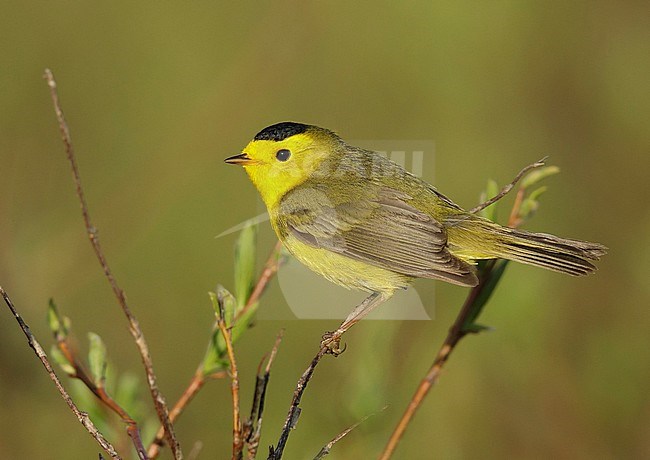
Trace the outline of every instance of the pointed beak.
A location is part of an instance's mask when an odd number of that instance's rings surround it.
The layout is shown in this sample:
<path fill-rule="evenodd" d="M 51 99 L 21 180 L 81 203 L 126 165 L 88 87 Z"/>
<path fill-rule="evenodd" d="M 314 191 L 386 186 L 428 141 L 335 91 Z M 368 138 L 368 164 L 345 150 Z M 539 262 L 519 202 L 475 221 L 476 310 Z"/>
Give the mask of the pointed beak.
<path fill-rule="evenodd" d="M 232 164 L 244 166 L 251 163 L 252 159 L 245 153 L 241 154 L 237 155 L 226 158 L 224 161 L 229 164 Z"/>

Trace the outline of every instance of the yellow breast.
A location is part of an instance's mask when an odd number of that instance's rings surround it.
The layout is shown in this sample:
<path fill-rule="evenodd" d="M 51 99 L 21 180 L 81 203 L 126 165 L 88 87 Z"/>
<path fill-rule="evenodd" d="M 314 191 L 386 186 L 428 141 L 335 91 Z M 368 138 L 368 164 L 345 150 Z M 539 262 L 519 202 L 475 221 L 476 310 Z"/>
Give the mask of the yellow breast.
<path fill-rule="evenodd" d="M 283 242 L 288 251 L 307 267 L 331 281 L 349 289 L 357 289 L 369 292 L 382 292 L 390 294 L 396 290 L 407 288 L 413 278 L 398 273 L 335 253 L 325 249 L 315 248 L 300 241 L 289 235 Z"/>

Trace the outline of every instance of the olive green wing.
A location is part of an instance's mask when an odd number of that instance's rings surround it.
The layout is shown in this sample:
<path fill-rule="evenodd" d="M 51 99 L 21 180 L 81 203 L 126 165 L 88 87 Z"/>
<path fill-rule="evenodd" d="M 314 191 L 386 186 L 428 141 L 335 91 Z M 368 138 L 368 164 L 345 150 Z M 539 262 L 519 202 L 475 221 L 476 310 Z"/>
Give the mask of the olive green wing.
<path fill-rule="evenodd" d="M 411 197 L 404 193 L 384 186 L 370 186 L 366 183 L 358 188 L 348 184 L 349 195 L 345 197 L 330 193 L 321 186 L 299 186 L 283 197 L 278 210 L 281 223 L 280 230 L 315 248 L 322 248 L 408 276 L 440 279 L 463 286 L 475 286 L 478 282 L 474 267 L 452 255 L 447 248 L 447 237 L 444 227 L 432 217 L 409 204 Z"/>

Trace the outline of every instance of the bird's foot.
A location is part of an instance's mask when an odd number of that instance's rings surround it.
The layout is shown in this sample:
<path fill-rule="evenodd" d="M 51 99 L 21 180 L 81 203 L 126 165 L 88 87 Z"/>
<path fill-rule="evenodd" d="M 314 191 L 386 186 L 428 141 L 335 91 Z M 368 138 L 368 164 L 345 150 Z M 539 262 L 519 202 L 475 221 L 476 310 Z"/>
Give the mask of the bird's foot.
<path fill-rule="evenodd" d="M 340 345 L 342 332 L 337 330 L 332 332 L 326 332 L 322 337 L 321 345 L 320 343 L 321 348 L 326 348 L 326 353 L 334 355 L 335 357 L 339 355 L 344 352 L 347 346 L 345 344 L 342 349 Z"/>

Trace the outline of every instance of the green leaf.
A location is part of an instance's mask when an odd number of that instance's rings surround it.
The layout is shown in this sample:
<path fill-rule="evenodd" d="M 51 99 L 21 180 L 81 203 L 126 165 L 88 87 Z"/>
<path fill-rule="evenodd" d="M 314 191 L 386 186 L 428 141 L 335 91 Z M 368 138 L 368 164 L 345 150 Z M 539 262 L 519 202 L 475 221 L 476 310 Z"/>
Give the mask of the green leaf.
<path fill-rule="evenodd" d="M 481 195 L 480 201 L 483 203 L 497 195 L 499 192 L 498 183 L 490 178 L 487 183 L 485 191 Z M 481 216 L 488 219 L 492 221 L 496 221 L 497 203 L 499 202 L 496 202 L 491 205 L 487 207 L 480 211 Z"/>
<path fill-rule="evenodd" d="M 140 381 L 139 377 L 132 373 L 128 372 L 125 372 L 120 375 L 116 389 L 115 399 L 120 401 L 124 408 L 128 409 L 132 408 L 133 404 L 138 401 L 138 397 L 140 386 Z"/>
<path fill-rule="evenodd" d="M 216 293 L 209 290 L 208 295 L 209 297 L 214 311 L 216 316 L 219 319 L 221 317 L 221 313 L 218 298 Z"/>
<path fill-rule="evenodd" d="M 102 388 L 104 385 L 107 362 L 106 364 L 106 348 L 100 336 L 92 332 L 88 332 L 89 344 L 88 360 L 91 373 L 96 384 Z"/>
<path fill-rule="evenodd" d="M 526 189 L 537 183 L 543 179 L 552 175 L 554 175 L 560 172 L 559 167 L 555 166 L 546 166 L 534 170 L 525 176 L 521 181 L 520 187 Z"/>
<path fill-rule="evenodd" d="M 229 368 L 229 362 L 226 356 L 226 349 L 224 340 L 220 330 L 215 327 L 212 332 L 209 344 L 205 354 L 202 367 L 204 375 L 208 375 Z"/>
<path fill-rule="evenodd" d="M 257 226 L 251 225 L 247 225 L 241 232 L 235 247 L 235 296 L 237 300 L 237 306 L 238 310 L 244 307 L 254 287 L 255 278 Z"/>
<path fill-rule="evenodd" d="M 490 331 L 494 329 L 492 327 L 476 323 L 471 323 L 464 327 L 463 331 L 467 333 L 474 333 L 476 334 L 485 331 Z"/>
<path fill-rule="evenodd" d="M 240 316 L 235 324 L 231 327 L 231 339 L 234 344 L 248 328 L 250 328 L 253 322 L 254 318 L 257 309 L 258 301 L 252 305 L 250 309 Z M 225 342 L 224 345 L 225 348 Z"/>
<path fill-rule="evenodd" d="M 223 371 L 228 368 L 228 361 L 219 358 L 214 347 L 210 346 L 207 351 L 203 362 L 202 369 L 203 375 L 208 376 L 217 372 Z"/>
<path fill-rule="evenodd" d="M 65 331 L 66 337 L 67 335 L 71 329 L 71 321 L 68 316 L 63 316 L 62 321 L 63 319 L 63 330 Z"/>
<path fill-rule="evenodd" d="M 223 306 L 224 311 L 225 315 L 225 322 L 228 328 L 233 324 L 237 302 L 234 296 L 225 288 L 221 285 L 218 285 L 217 288 L 217 292 L 216 292 L 218 301 L 220 301 Z"/>
<path fill-rule="evenodd" d="M 61 368 L 66 374 L 72 377 L 76 375 L 75 369 L 69 362 L 61 351 L 54 344 L 50 350 L 50 354 L 53 359 Z"/>
<path fill-rule="evenodd" d="M 79 407 L 83 409 L 89 416 L 99 430 L 106 436 L 111 436 L 111 439 L 118 439 L 123 434 L 124 430 L 121 426 L 117 432 L 115 421 L 112 415 L 103 404 L 88 388 L 82 381 L 76 379 L 69 382 L 70 390 L 70 394 Z"/>
<path fill-rule="evenodd" d="M 538 198 L 547 190 L 547 187 L 543 186 L 538 188 L 529 194 L 523 201 L 520 207 L 519 214 L 520 218 L 524 220 L 530 218 L 538 209 L 540 205 Z"/>
<path fill-rule="evenodd" d="M 529 193 L 528 197 L 529 199 L 537 201 L 542 194 L 548 189 L 546 186 L 542 186 Z"/>
<path fill-rule="evenodd" d="M 49 304 L 47 314 L 47 319 L 49 327 L 52 332 L 57 340 L 65 340 L 68 336 L 70 325 L 70 320 L 66 317 L 61 317 L 56 306 L 53 299 L 50 297 Z"/>
<path fill-rule="evenodd" d="M 55 303 L 51 297 L 49 303 L 48 311 L 47 312 L 47 316 L 48 324 L 51 330 L 54 334 L 58 333 L 61 326 L 61 323 L 59 319 L 58 314 Z"/>
<path fill-rule="evenodd" d="M 146 411 L 143 411 L 143 403 L 139 396 L 140 394 L 141 380 L 134 374 L 128 371 L 120 374 L 119 378 L 116 379 L 115 391 L 115 395 L 114 399 L 134 418 L 137 419 L 142 417 Z"/>

